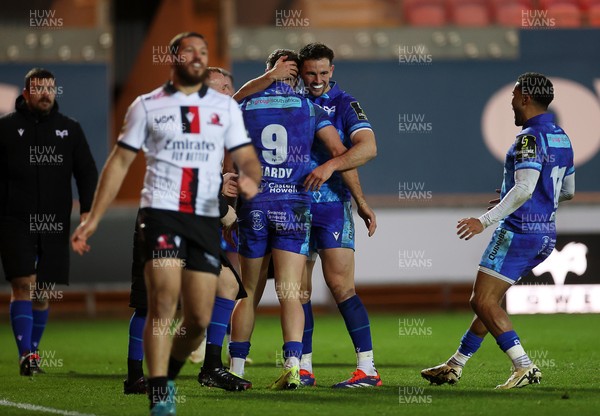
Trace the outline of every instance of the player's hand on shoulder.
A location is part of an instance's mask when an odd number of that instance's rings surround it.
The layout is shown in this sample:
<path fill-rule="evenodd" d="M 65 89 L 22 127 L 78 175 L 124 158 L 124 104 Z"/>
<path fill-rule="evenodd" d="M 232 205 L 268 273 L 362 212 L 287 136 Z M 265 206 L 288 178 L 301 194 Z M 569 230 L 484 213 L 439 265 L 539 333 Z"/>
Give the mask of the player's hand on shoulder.
<path fill-rule="evenodd" d="M 461 240 L 462 239 L 468 240 L 474 236 L 480 233 L 484 230 L 484 227 L 479 219 L 471 217 L 472 218 L 464 218 L 458 221 L 457 229 L 458 228 L 457 234 Z"/>
<path fill-rule="evenodd" d="M 366 201 L 362 201 L 359 203 L 357 203 L 357 212 L 359 216 L 363 219 L 368 230 L 368 236 L 371 237 L 375 232 L 377 227 L 376 216 L 374 212 L 368 205 Z"/>
<path fill-rule="evenodd" d="M 238 193 L 238 182 L 237 184 L 238 175 L 234 173 L 228 172 L 223 175 L 222 194 L 227 197 L 237 197 Z"/>
<path fill-rule="evenodd" d="M 248 200 L 253 198 L 258 192 L 258 186 L 254 180 L 249 177 L 241 174 L 238 178 L 238 191 L 240 195 L 244 198 Z"/>

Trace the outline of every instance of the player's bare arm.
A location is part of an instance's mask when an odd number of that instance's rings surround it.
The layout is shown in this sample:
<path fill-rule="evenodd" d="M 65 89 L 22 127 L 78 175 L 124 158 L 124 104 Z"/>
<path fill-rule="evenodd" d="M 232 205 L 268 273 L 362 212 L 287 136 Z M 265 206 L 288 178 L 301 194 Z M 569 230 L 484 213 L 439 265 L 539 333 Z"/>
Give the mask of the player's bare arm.
<path fill-rule="evenodd" d="M 283 56 L 278 59 L 273 67 L 262 75 L 261 76 L 247 82 L 234 94 L 233 98 L 238 102 L 239 102 L 250 95 L 264 90 L 277 80 L 292 79 L 297 77 L 298 71 L 297 64 L 293 61 L 287 61 L 287 56 Z"/>
<path fill-rule="evenodd" d="M 360 129 L 351 134 L 350 138 L 352 142 L 351 150 L 353 150 L 352 157 L 359 160 L 356 161 L 362 166 L 377 156 L 377 147 L 374 133 L 371 129 L 365 128 L 364 129 Z"/>
<path fill-rule="evenodd" d="M 364 221 L 368 231 L 368 236 L 370 237 L 374 234 L 377 227 L 376 216 L 373 210 L 368 205 L 361 186 L 357 169 L 350 169 L 352 170 L 345 171 L 341 173 L 342 179 L 349 190 L 357 206 L 357 213 Z"/>
<path fill-rule="evenodd" d="M 252 199 L 258 192 L 258 186 L 261 182 L 262 176 L 260 163 L 257 157 L 253 146 L 249 145 L 240 147 L 231 152 L 232 159 L 240 171 L 237 182 L 238 184 L 238 191 L 241 196 L 247 199 Z"/>
<path fill-rule="evenodd" d="M 331 125 L 323 128 L 317 131 L 315 137 L 323 142 L 328 150 L 332 155 L 332 159 L 314 169 L 307 177 L 304 183 L 305 188 L 309 190 L 316 190 L 336 171 L 344 171 L 353 169 L 363 164 L 361 158 L 356 156 L 356 151 L 353 147 L 348 149 L 343 145 L 336 129 Z"/>
<path fill-rule="evenodd" d="M 80 224 L 74 232 L 71 238 L 71 242 L 73 250 L 81 255 L 90 250 L 87 240 L 95 231 L 106 210 L 117 194 L 131 164 L 136 157 L 136 153 L 132 151 L 119 146 L 115 146 L 105 165 L 101 174 L 90 213 L 85 221 Z"/>

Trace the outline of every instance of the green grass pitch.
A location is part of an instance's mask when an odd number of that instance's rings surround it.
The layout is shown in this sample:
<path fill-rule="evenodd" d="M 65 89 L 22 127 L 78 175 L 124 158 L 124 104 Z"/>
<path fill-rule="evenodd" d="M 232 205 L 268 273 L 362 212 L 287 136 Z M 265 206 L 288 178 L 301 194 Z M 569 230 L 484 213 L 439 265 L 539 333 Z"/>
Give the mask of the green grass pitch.
<path fill-rule="evenodd" d="M 508 391 L 495 391 L 494 387 L 507 379 L 510 373 L 510 362 L 489 336 L 465 368 L 461 382 L 455 386 L 431 386 L 418 374 L 422 368 L 437 365 L 453 353 L 470 320 L 469 313 L 450 314 L 371 315 L 376 363 L 382 377 L 383 388 L 334 390 L 329 386 L 350 376 L 355 364 L 355 354 L 340 316 L 315 316 L 314 361 L 317 387 L 294 391 L 272 392 L 266 387 L 279 376 L 278 360 L 282 343 L 279 322 L 277 317 L 260 317 L 254 334 L 251 355 L 255 363 L 247 367 L 246 377 L 253 382 L 253 390 L 237 393 L 199 387 L 196 380 L 198 366 L 187 363 L 178 381 L 178 415 L 297 415 L 302 413 L 313 415 L 496 415 L 525 414 L 548 415 L 600 415 L 600 315 L 545 315 L 512 317 L 525 348 L 542 369 L 542 384 Z M 0 415 L 36 415 L 51 414 L 49 409 L 59 409 L 65 415 L 91 414 L 96 415 L 148 415 L 147 398 L 143 396 L 123 396 L 122 381 L 126 372 L 127 321 L 58 321 L 51 318 L 42 345 L 46 361 L 46 373 L 31 379 L 18 375 L 17 353 L 10 326 L 5 322 L 0 327 Z M 47 412 L 13 407 L 18 403 L 45 407 Z"/>

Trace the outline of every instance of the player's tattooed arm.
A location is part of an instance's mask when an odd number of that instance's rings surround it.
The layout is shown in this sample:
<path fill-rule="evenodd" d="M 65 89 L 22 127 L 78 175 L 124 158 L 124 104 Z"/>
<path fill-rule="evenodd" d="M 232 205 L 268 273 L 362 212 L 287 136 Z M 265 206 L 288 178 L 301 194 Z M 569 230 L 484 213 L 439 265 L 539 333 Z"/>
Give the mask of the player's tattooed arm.
<path fill-rule="evenodd" d="M 287 61 L 287 55 L 286 55 L 279 58 L 273 67 L 262 75 L 245 83 L 234 95 L 233 97 L 237 102 L 241 102 L 245 98 L 251 95 L 264 90 L 270 86 L 274 81 L 289 79 L 295 79 L 298 74 L 297 64 L 293 61 Z"/>

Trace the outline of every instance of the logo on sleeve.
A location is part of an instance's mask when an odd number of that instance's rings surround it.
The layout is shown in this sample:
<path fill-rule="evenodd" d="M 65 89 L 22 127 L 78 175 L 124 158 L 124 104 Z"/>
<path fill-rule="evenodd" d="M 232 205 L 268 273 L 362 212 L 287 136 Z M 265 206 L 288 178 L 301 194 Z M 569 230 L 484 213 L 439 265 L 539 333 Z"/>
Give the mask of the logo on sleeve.
<path fill-rule="evenodd" d="M 22 137 L 24 133 L 25 130 L 21 128 L 22 129 L 19 129 L 17 130 L 20 136 Z"/>
<path fill-rule="evenodd" d="M 360 105 L 357 101 L 354 101 L 350 103 L 350 105 L 356 114 L 357 118 L 360 120 L 367 120 L 367 117 Z"/>
<path fill-rule="evenodd" d="M 68 130 L 55 130 L 55 133 L 57 137 L 63 138 L 68 136 Z"/>
<path fill-rule="evenodd" d="M 515 154 L 517 161 L 523 161 L 529 159 L 535 159 L 537 156 L 537 152 L 536 137 L 532 135 L 521 135 L 523 136 L 518 136 L 516 145 L 515 146 Z"/>

